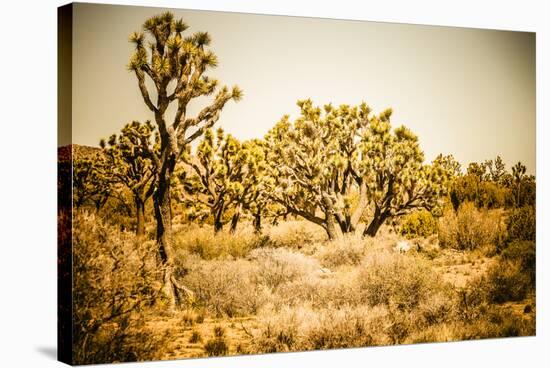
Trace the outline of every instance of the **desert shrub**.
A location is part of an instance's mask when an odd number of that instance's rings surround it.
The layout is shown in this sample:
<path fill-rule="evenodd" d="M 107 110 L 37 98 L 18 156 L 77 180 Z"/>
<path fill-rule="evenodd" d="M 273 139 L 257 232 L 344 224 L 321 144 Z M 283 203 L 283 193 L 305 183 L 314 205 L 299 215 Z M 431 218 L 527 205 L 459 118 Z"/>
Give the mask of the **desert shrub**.
<path fill-rule="evenodd" d="M 316 255 L 323 267 L 331 268 L 346 265 L 350 265 L 352 266 L 360 264 L 364 255 L 365 246 L 363 239 L 359 236 L 346 236 L 337 240 L 333 240 L 329 242 L 318 251 Z"/>
<path fill-rule="evenodd" d="M 470 323 L 477 320 L 487 313 L 487 303 L 486 282 L 485 278 L 475 278 L 466 284 L 466 286 L 457 290 L 455 295 L 456 307 L 456 319 L 461 322 Z"/>
<path fill-rule="evenodd" d="M 415 320 L 415 324 L 420 328 L 425 328 L 426 326 L 439 325 L 452 319 L 456 313 L 456 304 L 454 298 L 454 294 L 452 288 L 442 288 L 431 294 L 420 302 L 414 312 L 416 317 Z"/>
<path fill-rule="evenodd" d="M 478 197 L 476 203 L 478 207 L 492 209 L 505 207 L 507 199 L 511 194 L 510 190 L 498 184 L 491 182 L 485 181 L 480 184 Z"/>
<path fill-rule="evenodd" d="M 277 288 L 282 284 L 298 279 L 318 270 L 320 267 L 318 263 L 315 259 L 306 256 L 301 253 L 292 251 L 284 248 L 263 248 L 256 249 L 249 254 L 249 259 L 257 266 L 253 278 L 255 283 L 259 285 L 263 285 L 273 290 Z"/>
<path fill-rule="evenodd" d="M 215 326 L 213 330 L 213 333 L 216 338 L 223 338 L 225 334 L 225 329 L 221 326 Z"/>
<path fill-rule="evenodd" d="M 160 295 L 162 270 L 158 265 L 156 258 L 156 244 L 152 241 L 138 241 L 132 233 L 120 231 L 116 228 L 106 225 L 96 216 L 78 212 L 74 216 L 73 277 L 74 289 L 74 359 L 77 364 L 154 359 L 159 358 L 163 351 L 165 342 L 162 336 L 146 332 L 144 321 L 145 312 Z"/>
<path fill-rule="evenodd" d="M 445 248 L 449 248 L 458 249 L 458 223 L 456 214 L 453 209 L 448 208 L 444 210 L 443 215 L 438 220 L 438 238 L 440 246 Z"/>
<path fill-rule="evenodd" d="M 178 269 L 186 271 L 178 273 L 188 287 L 194 291 L 197 299 L 196 307 L 201 307 L 218 316 L 232 316 L 254 314 L 266 303 L 273 300 L 272 292 L 286 284 L 294 282 L 301 284 L 303 279 L 314 276 L 320 272 L 320 266 L 316 259 L 308 257 L 300 253 L 283 248 L 260 248 L 251 251 L 247 259 L 205 261 L 195 255 L 184 254 L 178 255 Z"/>
<path fill-rule="evenodd" d="M 189 327 L 195 325 L 196 315 L 193 311 L 187 310 L 186 310 L 181 313 L 181 322 L 184 328 L 185 327 Z"/>
<path fill-rule="evenodd" d="M 421 210 L 412 213 L 404 217 L 401 224 L 401 234 L 407 238 L 410 239 L 421 237 L 425 238 L 437 232 L 437 221 L 429 211 L 425 210 Z"/>
<path fill-rule="evenodd" d="M 463 203 L 472 202 L 479 208 L 485 208 L 492 209 L 505 207 L 512 195 L 510 189 L 491 181 L 480 181 L 478 177 L 469 174 L 455 179 L 450 191 L 450 198 L 454 208 L 456 211 Z"/>
<path fill-rule="evenodd" d="M 532 287 L 531 279 L 530 275 L 523 271 L 520 262 L 516 261 L 502 261 L 490 268 L 487 273 L 487 278 L 485 286 L 488 300 L 494 303 L 503 303 L 509 301 L 519 301 L 525 298 Z"/>
<path fill-rule="evenodd" d="M 460 206 L 457 213 L 447 210 L 439 221 L 438 234 L 441 246 L 453 248 L 461 250 L 469 250 L 480 249 L 489 254 L 494 254 L 502 245 L 506 236 L 506 232 L 502 217 L 502 212 L 497 210 L 479 210 L 470 202 L 466 202 Z"/>
<path fill-rule="evenodd" d="M 206 260 L 216 259 L 239 258 L 245 257 L 251 250 L 261 245 L 262 239 L 257 235 L 247 229 L 244 229 L 234 234 L 223 231 L 215 234 L 210 226 L 199 227 L 195 225 L 191 225 L 182 228 L 174 237 L 175 242 L 174 247 L 177 250 L 184 250 L 197 255 Z"/>
<path fill-rule="evenodd" d="M 412 310 L 420 303 L 428 298 L 430 294 L 440 289 L 442 284 L 435 273 L 429 267 L 424 260 L 399 254 L 381 253 L 368 255 L 359 272 L 357 281 L 360 295 L 369 306 L 381 305 L 394 305 L 403 310 Z"/>
<path fill-rule="evenodd" d="M 496 311 L 487 311 L 485 315 L 472 322 L 451 322 L 430 326 L 424 329 L 418 330 L 411 334 L 406 342 L 411 343 L 439 342 L 446 341 L 471 340 L 506 337 L 521 336 L 531 336 L 535 334 L 535 324 L 534 319 L 525 319 L 510 312 Z"/>
<path fill-rule="evenodd" d="M 306 305 L 288 307 L 278 311 L 267 311 L 258 317 L 259 328 L 254 331 L 253 341 L 251 345 L 252 352 L 259 353 L 266 353 L 326 349 L 360 347 L 366 346 L 396 344 L 409 342 L 412 335 L 416 335 L 430 327 L 439 327 L 436 323 L 428 327 L 418 322 L 416 314 L 401 310 L 393 306 L 343 306 L 339 308 L 328 308 L 316 309 Z"/>
<path fill-rule="evenodd" d="M 274 309 L 279 310 L 290 306 L 294 307 L 299 306 L 306 302 L 313 308 L 339 308 L 345 306 L 355 306 L 362 303 L 358 290 L 355 273 L 351 272 L 342 273 L 339 277 L 332 276 L 324 277 L 325 274 L 321 272 L 312 274 L 281 285 L 273 292 L 270 302 Z"/>
<path fill-rule="evenodd" d="M 194 261 L 189 260 L 188 271 L 183 281 L 190 289 L 194 291 L 197 299 L 197 306 L 204 308 L 218 316 L 222 316 L 226 315 L 230 317 L 255 313 L 261 304 L 263 299 L 261 290 L 255 287 L 251 280 L 254 271 L 250 262 L 244 260 L 226 261 L 219 260 L 205 261 Z"/>
<path fill-rule="evenodd" d="M 307 246 L 321 241 L 325 239 L 325 235 L 306 221 L 286 221 L 270 228 L 266 231 L 269 238 L 271 247 L 284 247 L 292 249 L 301 249 Z"/>
<path fill-rule="evenodd" d="M 200 324 L 202 324 L 204 322 L 205 316 L 204 312 L 200 312 L 202 313 L 198 313 L 195 318 L 195 323 Z"/>
<path fill-rule="evenodd" d="M 207 341 L 204 345 L 204 349 L 207 355 L 210 356 L 223 356 L 228 354 L 229 349 L 227 344 L 224 338 L 215 338 Z"/>
<path fill-rule="evenodd" d="M 502 251 L 501 257 L 506 260 L 517 262 L 520 263 L 521 271 L 529 275 L 531 282 L 533 286 L 535 285 L 536 271 L 536 244 L 532 241 L 513 241 Z"/>
<path fill-rule="evenodd" d="M 197 331 L 193 330 L 189 339 L 189 343 L 190 343 L 194 344 L 200 342 L 202 339 L 201 334 Z"/>
<path fill-rule="evenodd" d="M 466 324 L 462 324 L 456 331 L 456 339 L 479 339 L 505 337 L 528 336 L 535 334 L 535 320 L 523 318 L 508 310 L 494 306 L 487 309 L 485 313 L 472 323 Z"/>
<path fill-rule="evenodd" d="M 531 206 L 525 206 L 520 208 L 516 208 L 511 211 L 507 220 L 508 236 L 509 240 L 526 240 L 535 241 L 536 235 L 536 217 L 535 208 Z"/>
<path fill-rule="evenodd" d="M 388 314 L 385 308 L 377 308 L 371 309 L 364 307 L 355 308 L 345 307 L 338 309 L 313 309 L 307 306 L 299 306 L 284 309 L 275 313 L 269 311 L 259 317 L 259 328 L 255 333 L 251 347 L 254 353 L 264 353 L 355 347 L 373 345 L 378 345 L 390 343 L 389 339 L 384 327 L 387 322 Z"/>

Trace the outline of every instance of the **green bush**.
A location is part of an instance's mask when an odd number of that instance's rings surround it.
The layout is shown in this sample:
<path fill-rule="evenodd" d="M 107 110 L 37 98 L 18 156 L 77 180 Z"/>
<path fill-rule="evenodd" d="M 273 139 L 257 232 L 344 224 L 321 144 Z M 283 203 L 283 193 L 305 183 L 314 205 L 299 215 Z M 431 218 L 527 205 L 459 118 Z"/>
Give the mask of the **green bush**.
<path fill-rule="evenodd" d="M 421 210 L 412 213 L 406 216 L 403 220 L 401 226 L 401 234 L 409 239 L 420 237 L 424 237 L 425 238 L 437 232 L 437 221 L 429 211 L 425 210 Z"/>
<path fill-rule="evenodd" d="M 535 241 L 536 235 L 536 212 L 534 207 L 530 206 L 524 206 L 524 207 L 513 209 L 510 214 L 507 220 L 508 234 L 508 240 L 526 240 Z"/>
<path fill-rule="evenodd" d="M 502 208 L 506 206 L 509 203 L 512 196 L 510 189 L 496 183 L 489 181 L 481 181 L 474 175 L 466 175 L 456 179 L 453 184 L 450 191 L 450 198 L 455 210 L 457 210 L 464 202 L 471 202 L 475 203 L 476 207 L 489 209 Z"/>

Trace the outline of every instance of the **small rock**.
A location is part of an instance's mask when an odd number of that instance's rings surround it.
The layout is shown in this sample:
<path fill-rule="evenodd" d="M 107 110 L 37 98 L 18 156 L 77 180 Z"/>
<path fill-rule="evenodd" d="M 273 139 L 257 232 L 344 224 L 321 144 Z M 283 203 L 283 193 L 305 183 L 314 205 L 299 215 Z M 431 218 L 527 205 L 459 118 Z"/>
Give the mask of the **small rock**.
<path fill-rule="evenodd" d="M 395 251 L 401 253 L 405 253 L 410 250 L 411 246 L 411 245 L 409 242 L 405 241 L 399 241 L 394 248 Z"/>

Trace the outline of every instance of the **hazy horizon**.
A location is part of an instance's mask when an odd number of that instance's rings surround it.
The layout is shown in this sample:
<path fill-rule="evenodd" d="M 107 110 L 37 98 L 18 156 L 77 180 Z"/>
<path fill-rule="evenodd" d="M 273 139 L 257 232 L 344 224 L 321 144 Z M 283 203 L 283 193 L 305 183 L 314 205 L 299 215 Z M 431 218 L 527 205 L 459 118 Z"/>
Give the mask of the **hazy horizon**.
<path fill-rule="evenodd" d="M 470 162 L 502 157 L 509 168 L 517 161 L 522 161 L 530 174 L 536 174 L 535 125 L 535 33 L 385 23 L 169 9 L 191 26 L 187 32 L 208 31 L 212 37 L 212 49 L 218 56 L 219 66 L 207 74 L 219 80 L 221 85 L 238 85 L 245 91 L 242 101 L 226 105 L 216 126 L 241 139 L 261 137 L 285 114 L 297 117 L 297 99 L 311 98 L 320 107 L 326 103 L 355 105 L 364 100 L 377 113 L 388 107 L 393 107 L 392 127 L 405 125 L 418 135 L 427 161 L 431 161 L 438 153 L 451 154 L 465 167 Z M 146 18 L 164 11 L 160 8 L 92 4 L 75 4 L 73 34 L 73 143 L 98 147 L 99 140 L 119 132 L 123 125 L 133 120 L 153 120 L 153 116 L 144 104 L 134 75 L 125 68 L 134 47 L 128 41 L 128 34 L 140 28 Z M 189 109 L 191 114 L 201 106 L 200 102 Z"/>

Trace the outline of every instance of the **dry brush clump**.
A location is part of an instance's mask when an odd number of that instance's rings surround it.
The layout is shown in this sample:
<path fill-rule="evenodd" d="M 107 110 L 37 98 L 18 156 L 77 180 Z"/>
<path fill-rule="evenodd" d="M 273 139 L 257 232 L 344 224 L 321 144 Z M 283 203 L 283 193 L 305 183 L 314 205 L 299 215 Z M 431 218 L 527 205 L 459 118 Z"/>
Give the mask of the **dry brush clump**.
<path fill-rule="evenodd" d="M 197 255 L 206 260 L 236 258 L 243 258 L 253 249 L 262 245 L 262 237 L 254 233 L 251 228 L 244 228 L 239 230 L 234 234 L 227 231 L 220 231 L 215 234 L 210 226 L 199 226 L 195 224 L 189 224 L 179 228 L 174 236 L 174 250 L 177 252 L 183 250 Z"/>
<path fill-rule="evenodd" d="M 421 211 L 416 211 L 406 216 L 402 219 L 401 224 L 400 231 L 402 235 L 409 239 L 418 238 L 426 238 L 437 232 L 437 220 L 429 211 L 425 210 L 419 210 Z"/>
<path fill-rule="evenodd" d="M 508 235 L 509 240 L 522 240 L 535 241 L 536 237 L 536 212 L 534 206 L 525 206 L 520 208 L 516 208 L 511 211 L 507 219 Z"/>
<path fill-rule="evenodd" d="M 361 299 L 370 306 L 383 305 L 395 305 L 398 309 L 412 310 L 431 295 L 441 290 L 443 284 L 436 273 L 432 271 L 427 263 L 422 258 L 386 252 L 379 252 L 368 255 L 358 272 L 357 280 Z"/>
<path fill-rule="evenodd" d="M 256 284 L 265 286 L 271 290 L 275 290 L 282 284 L 303 278 L 318 271 L 321 268 L 316 260 L 301 253 L 283 248 L 264 248 L 255 250 L 250 253 L 249 258 L 255 265 L 256 271 L 253 276 L 254 280 Z"/>
<path fill-rule="evenodd" d="M 121 231 L 104 224 L 97 216 L 84 212 L 76 212 L 74 219 L 73 257 L 74 277 L 74 307 L 74 338 L 75 364 L 124 361 L 149 360 L 159 358 L 167 344 L 165 337 L 154 333 L 146 333 L 145 322 L 147 311 L 152 309 L 160 294 L 162 269 L 158 265 L 154 242 L 137 239 L 132 233 Z"/>
<path fill-rule="evenodd" d="M 254 265 L 243 259 L 233 261 L 223 260 L 217 260 L 205 261 L 198 258 L 188 257 L 187 275 L 183 278 L 183 282 L 196 294 L 195 307 L 203 308 L 217 317 L 233 317 L 254 314 L 263 303 L 264 293 L 262 289 L 253 284 Z"/>
<path fill-rule="evenodd" d="M 365 249 L 368 242 L 359 235 L 349 236 L 347 235 L 339 239 L 327 242 L 324 246 L 320 248 L 316 255 L 323 267 L 331 269 L 336 267 L 345 266 L 356 266 L 360 264 L 365 254 Z"/>
<path fill-rule="evenodd" d="M 187 254 L 182 255 L 183 260 L 178 266 L 184 275 L 183 280 L 190 289 L 194 291 L 196 297 L 195 306 L 204 308 L 217 317 L 227 316 L 232 317 L 254 314 L 264 305 L 274 300 L 274 292 L 283 285 L 303 278 L 318 271 L 320 267 L 316 260 L 300 253 L 282 248 L 263 248 L 253 250 L 246 259 L 226 260 L 203 260 L 195 255 Z"/>
<path fill-rule="evenodd" d="M 251 353 L 266 353 L 338 348 L 366 346 L 377 344 L 383 344 L 387 342 L 382 336 L 383 325 L 380 320 L 385 313 L 378 309 L 371 309 L 364 307 L 359 308 L 325 309 L 316 310 L 308 306 L 300 306 L 296 307 L 288 307 L 279 311 L 267 311 L 259 317 L 262 326 L 253 332 L 253 342 L 251 346 Z"/>
<path fill-rule="evenodd" d="M 225 336 L 225 330 L 220 326 L 214 326 L 213 333 L 214 337 L 206 342 L 203 347 L 205 352 L 208 356 L 223 356 L 228 354 L 229 348 Z"/>
<path fill-rule="evenodd" d="M 456 213 L 451 209 L 447 209 L 439 220 L 438 231 L 439 240 L 441 246 L 460 250 L 470 250 L 479 249 L 490 255 L 494 255 L 498 249 L 500 249 L 506 238 L 506 227 L 502 210 L 493 210 L 477 209 L 474 204 L 470 202 L 466 202 L 461 205 Z"/>
<path fill-rule="evenodd" d="M 306 221 L 285 221 L 280 223 L 276 226 L 271 226 L 265 230 L 265 234 L 269 237 L 271 247 L 283 247 L 291 249 L 301 250 L 306 249 L 314 244 L 322 242 L 326 237 L 323 231 L 316 226 Z"/>

